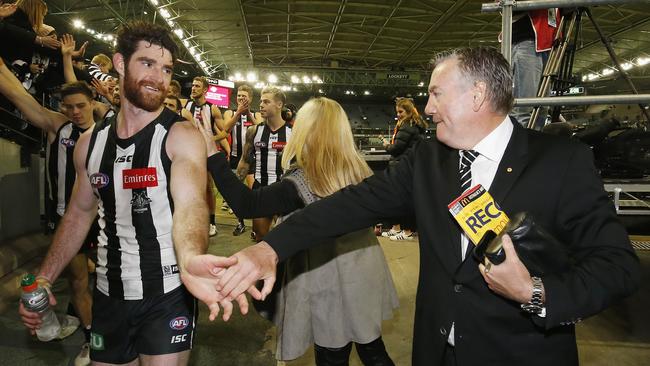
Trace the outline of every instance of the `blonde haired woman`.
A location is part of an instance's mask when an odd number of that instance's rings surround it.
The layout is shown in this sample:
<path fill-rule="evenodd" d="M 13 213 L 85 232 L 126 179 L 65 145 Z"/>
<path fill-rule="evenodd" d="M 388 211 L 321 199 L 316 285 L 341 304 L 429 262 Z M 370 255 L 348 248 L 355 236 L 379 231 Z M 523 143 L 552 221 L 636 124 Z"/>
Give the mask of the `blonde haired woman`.
<path fill-rule="evenodd" d="M 280 286 L 275 300 L 276 311 L 272 317 L 278 331 L 276 354 L 277 360 L 291 360 L 299 357 L 314 343 L 316 365 L 347 365 L 352 344 L 356 344 L 357 351 L 364 365 L 393 365 L 381 338 L 381 321 L 392 317 L 392 310 L 398 306 L 396 291 L 383 253 L 371 228 L 332 238 L 336 245 L 324 245 L 301 253 L 285 261 L 284 273 L 278 276 Z M 309 101 L 298 111 L 291 139 L 283 150 L 282 163 L 285 173 L 280 181 L 252 192 L 232 174 L 225 156 L 217 152 L 208 125 L 202 128 L 208 149 L 208 166 L 218 188 L 238 217 L 263 217 L 277 214 L 284 218 L 307 205 L 352 184 L 356 184 L 373 173 L 356 150 L 347 116 L 339 104 L 331 99 L 321 97 Z"/>
<path fill-rule="evenodd" d="M 408 152 L 413 146 L 423 138 L 425 130 L 429 125 L 423 120 L 413 102 L 411 98 L 397 98 L 395 109 L 398 121 L 395 127 L 390 143 L 382 136 L 381 139 L 385 149 L 392 157 L 391 163 L 399 160 L 401 156 Z M 382 233 L 382 237 L 389 237 L 392 241 L 413 240 L 413 235 L 412 228 L 414 220 L 410 219 L 405 219 L 403 225 L 397 224 L 387 231 Z"/>

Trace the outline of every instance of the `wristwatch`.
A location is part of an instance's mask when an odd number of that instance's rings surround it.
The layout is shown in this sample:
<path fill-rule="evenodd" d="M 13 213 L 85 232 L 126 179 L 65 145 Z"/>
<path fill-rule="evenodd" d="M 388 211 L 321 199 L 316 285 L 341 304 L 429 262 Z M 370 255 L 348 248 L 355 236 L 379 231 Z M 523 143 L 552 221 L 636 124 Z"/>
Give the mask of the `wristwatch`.
<path fill-rule="evenodd" d="M 531 279 L 533 283 L 533 287 L 532 294 L 531 298 L 528 303 L 521 304 L 521 308 L 525 311 L 532 314 L 540 314 L 544 308 L 544 304 L 542 300 L 543 288 L 543 284 L 541 278 L 533 276 L 532 275 Z"/>

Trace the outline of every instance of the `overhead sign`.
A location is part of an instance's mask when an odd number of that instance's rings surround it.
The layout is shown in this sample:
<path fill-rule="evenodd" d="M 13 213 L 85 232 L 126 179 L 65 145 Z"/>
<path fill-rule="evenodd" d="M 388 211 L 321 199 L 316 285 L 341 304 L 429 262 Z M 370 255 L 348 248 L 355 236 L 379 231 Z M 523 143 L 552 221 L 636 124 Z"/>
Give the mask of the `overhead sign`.
<path fill-rule="evenodd" d="M 413 80 L 417 81 L 422 79 L 421 74 L 416 72 L 406 72 L 400 71 L 396 72 L 392 72 L 378 72 L 374 75 L 376 75 L 376 79 L 385 80 Z"/>
<path fill-rule="evenodd" d="M 206 78 L 209 84 L 215 85 L 231 89 L 235 87 L 235 83 L 231 81 L 227 80 L 216 79 L 210 78 Z"/>

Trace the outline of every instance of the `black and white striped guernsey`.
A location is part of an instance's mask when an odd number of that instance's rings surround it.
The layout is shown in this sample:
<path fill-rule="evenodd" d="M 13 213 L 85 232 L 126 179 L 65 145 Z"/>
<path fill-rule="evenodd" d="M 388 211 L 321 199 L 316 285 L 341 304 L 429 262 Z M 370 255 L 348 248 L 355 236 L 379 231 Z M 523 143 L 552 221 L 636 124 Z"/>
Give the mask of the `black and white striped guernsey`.
<path fill-rule="evenodd" d="M 166 152 L 165 145 L 168 133 L 174 123 L 183 119 L 166 108 L 157 118 L 129 139 L 120 139 L 116 132 L 117 116 L 106 119 L 93 130 L 86 163 L 88 178 L 99 201 L 98 218 L 100 229 L 97 258 L 97 289 L 110 297 L 128 300 L 137 300 L 167 293 L 181 285 L 180 277 L 172 240 L 172 218 L 174 207 L 170 191 L 171 161 Z"/>
<path fill-rule="evenodd" d="M 291 128 L 285 124 L 276 131 L 272 131 L 266 123 L 257 125 L 253 141 L 255 154 L 255 171 L 254 178 L 263 186 L 269 185 L 277 181 L 282 174 L 282 169 L 281 165 L 282 157 L 282 152 L 286 144 L 289 140 L 291 136 Z"/>
<path fill-rule="evenodd" d="M 200 105 L 196 104 L 196 102 L 192 100 L 188 100 L 184 108 L 188 110 L 192 115 L 196 123 L 201 123 L 205 120 L 209 121 L 212 128 L 213 135 L 217 133 L 214 129 L 212 111 L 212 104 L 206 101 L 204 104 Z"/>
<path fill-rule="evenodd" d="M 239 118 L 233 127 L 231 131 L 232 142 L 231 145 L 231 151 L 230 155 L 233 157 L 240 157 L 242 153 L 247 129 L 254 124 L 254 121 L 250 119 L 248 114 L 241 114 Z M 255 116 L 255 111 L 250 110 L 250 115 Z M 233 116 L 236 112 L 236 110 L 233 110 Z"/>
<path fill-rule="evenodd" d="M 76 143 L 82 133 L 88 130 L 76 126 L 73 122 L 68 121 L 57 130 L 55 138 L 47 147 L 46 152 L 46 176 L 49 187 L 49 199 L 53 203 L 56 210 L 56 214 L 60 216 L 64 215 L 67 203 L 70 198 L 76 177 L 74 162 L 74 151 Z"/>

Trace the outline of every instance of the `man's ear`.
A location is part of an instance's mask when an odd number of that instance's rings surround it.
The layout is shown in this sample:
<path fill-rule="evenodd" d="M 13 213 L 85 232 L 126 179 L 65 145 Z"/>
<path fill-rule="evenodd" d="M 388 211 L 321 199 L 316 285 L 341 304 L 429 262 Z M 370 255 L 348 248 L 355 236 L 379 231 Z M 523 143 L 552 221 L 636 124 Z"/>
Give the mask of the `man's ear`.
<path fill-rule="evenodd" d="M 122 79 L 124 76 L 125 72 L 125 61 L 123 55 L 120 53 L 115 53 L 113 56 L 113 64 L 116 71 L 120 76 Z"/>
<path fill-rule="evenodd" d="M 476 81 L 472 89 L 473 95 L 473 101 L 472 105 L 475 112 L 479 111 L 482 106 L 487 99 L 487 84 L 483 81 Z"/>

